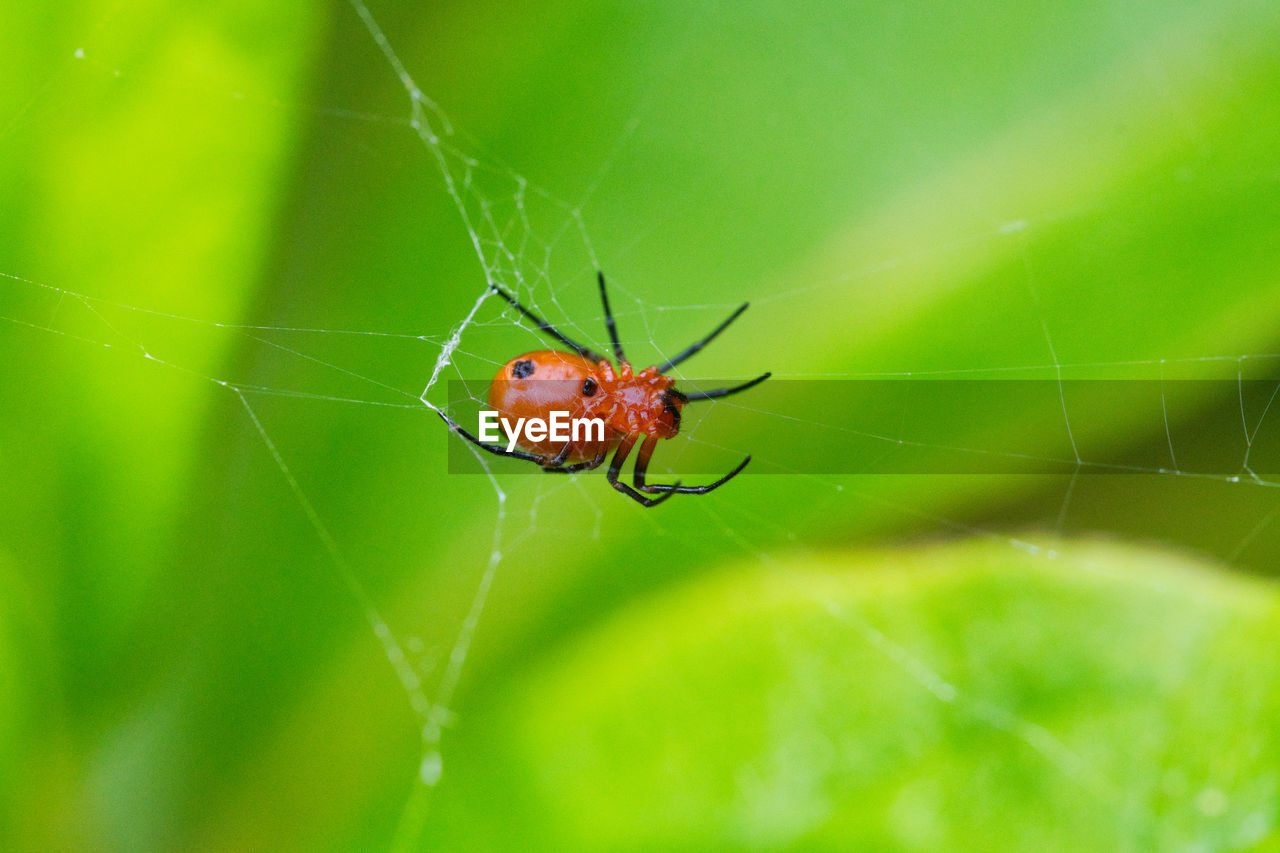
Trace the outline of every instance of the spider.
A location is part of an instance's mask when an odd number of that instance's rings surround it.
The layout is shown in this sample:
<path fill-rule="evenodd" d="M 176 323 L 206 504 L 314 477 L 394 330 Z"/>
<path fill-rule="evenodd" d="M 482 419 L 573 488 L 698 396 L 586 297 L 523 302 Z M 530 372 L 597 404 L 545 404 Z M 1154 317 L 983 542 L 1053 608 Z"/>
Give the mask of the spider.
<path fill-rule="evenodd" d="M 498 371 L 489 390 L 489 404 L 506 418 L 546 418 L 551 411 L 568 411 L 575 417 L 598 417 L 606 423 L 603 440 L 533 441 L 517 433 L 520 451 L 483 442 L 438 410 L 451 430 L 477 446 L 495 455 L 535 462 L 547 473 L 565 473 L 595 469 L 614 451 L 606 476 L 612 487 L 646 507 L 654 506 L 676 494 L 707 494 L 739 474 L 752 459 L 749 455 L 724 477 L 704 486 L 646 483 L 647 468 L 658 440 L 677 436 L 681 423 L 681 412 L 686 403 L 725 397 L 751 388 L 772 376 L 768 372 L 741 385 L 687 394 L 674 389 L 674 378 L 663 374 L 703 349 L 749 307 L 744 303 L 709 334 L 666 362 L 635 372 L 623 353 L 608 298 L 603 272 L 596 273 L 608 332 L 618 367 L 610 360 L 564 335 L 496 284 L 490 288 L 548 336 L 572 351 L 542 350 L 525 353 L 510 360 Z M 618 479 L 623 463 L 643 435 L 634 468 L 634 488 Z"/>

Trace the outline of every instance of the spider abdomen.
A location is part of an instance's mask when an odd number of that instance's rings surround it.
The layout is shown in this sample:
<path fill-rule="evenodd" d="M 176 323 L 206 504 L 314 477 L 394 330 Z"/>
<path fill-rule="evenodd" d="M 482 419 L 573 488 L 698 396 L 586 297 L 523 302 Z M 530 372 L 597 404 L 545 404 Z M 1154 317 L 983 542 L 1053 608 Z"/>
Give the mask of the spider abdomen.
<path fill-rule="evenodd" d="M 550 421 L 554 412 L 565 412 L 570 419 L 600 418 L 606 425 L 603 441 L 595 437 L 567 441 L 551 439 L 532 440 L 522 431 L 515 435 L 517 445 L 526 451 L 572 463 L 590 460 L 616 447 L 626 429 L 614 429 L 612 412 L 597 376 L 597 364 L 579 355 L 555 350 L 542 350 L 519 355 L 500 368 L 490 386 L 488 395 L 490 406 L 499 413 L 504 431 L 511 437 L 506 425 L 533 419 Z"/>

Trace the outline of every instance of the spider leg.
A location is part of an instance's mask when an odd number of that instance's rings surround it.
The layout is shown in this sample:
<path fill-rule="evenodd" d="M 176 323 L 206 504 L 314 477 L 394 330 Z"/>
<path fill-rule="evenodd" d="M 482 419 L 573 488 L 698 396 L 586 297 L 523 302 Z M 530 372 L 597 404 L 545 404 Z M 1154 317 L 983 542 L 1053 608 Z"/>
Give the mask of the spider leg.
<path fill-rule="evenodd" d="M 618 336 L 614 317 L 610 305 L 606 290 L 604 273 L 598 270 L 597 274 L 601 299 L 603 304 L 606 325 L 616 359 L 620 363 L 626 361 Z"/>
<path fill-rule="evenodd" d="M 687 401 L 683 394 L 672 389 L 668 389 L 661 398 L 663 407 L 671 416 L 675 430 L 679 430 L 681 423 L 681 411 L 672 401 L 672 397 L 682 399 L 682 403 Z"/>
<path fill-rule="evenodd" d="M 528 453 L 523 451 L 507 450 L 504 446 L 486 444 L 473 435 L 442 411 L 436 410 L 452 432 L 456 433 L 478 447 L 498 456 L 520 459 L 520 460 L 536 462 L 541 465 L 546 462 L 546 457 Z"/>
<path fill-rule="evenodd" d="M 742 303 L 728 318 L 702 339 L 691 345 L 681 353 L 667 361 L 658 368 L 658 372 L 665 373 L 671 368 L 697 353 L 721 333 L 749 307 L 749 303 Z"/>
<path fill-rule="evenodd" d="M 527 318 L 536 324 L 539 330 L 566 346 L 570 349 L 594 362 L 598 362 L 604 360 L 602 356 L 589 348 L 571 339 L 559 331 L 549 323 L 524 306 L 509 293 L 498 285 L 492 284 L 491 289 Z"/>
<path fill-rule="evenodd" d="M 657 437 L 650 435 L 645 438 L 638 452 L 634 470 L 633 480 L 636 489 L 643 492 L 654 492 L 661 491 L 659 486 L 646 483 L 647 470 L 651 456 L 656 446 Z"/>
<path fill-rule="evenodd" d="M 647 468 L 658 438 L 654 436 L 648 436 L 642 444 L 637 459 L 634 475 L 636 489 L 646 493 L 685 494 L 705 494 L 723 485 L 742 471 L 752 459 L 749 455 L 733 470 L 715 482 L 701 486 L 681 486 L 678 481 L 675 485 L 646 484 Z"/>
<path fill-rule="evenodd" d="M 766 373 L 754 379 L 740 385 L 727 388 L 716 389 L 708 391 L 691 393 L 687 395 L 687 402 L 726 397 L 751 388 L 770 378 L 771 372 Z"/>
<path fill-rule="evenodd" d="M 670 491 L 657 498 L 648 498 L 628 485 L 619 481 L 618 476 L 623 463 L 636 441 L 636 436 L 632 434 L 624 438 L 615 453 L 609 467 L 607 477 L 608 481 L 615 489 L 632 498 L 642 505 L 648 507 L 654 506 L 671 497 L 676 491 Z"/>
<path fill-rule="evenodd" d="M 602 464 L 608 452 L 603 450 L 592 460 L 568 465 L 543 466 L 546 473 L 571 473 L 586 470 L 591 470 Z"/>
<path fill-rule="evenodd" d="M 566 442 L 555 456 L 544 463 L 544 467 L 549 467 L 556 468 L 563 467 L 563 464 L 568 457 L 572 449 L 572 442 Z"/>

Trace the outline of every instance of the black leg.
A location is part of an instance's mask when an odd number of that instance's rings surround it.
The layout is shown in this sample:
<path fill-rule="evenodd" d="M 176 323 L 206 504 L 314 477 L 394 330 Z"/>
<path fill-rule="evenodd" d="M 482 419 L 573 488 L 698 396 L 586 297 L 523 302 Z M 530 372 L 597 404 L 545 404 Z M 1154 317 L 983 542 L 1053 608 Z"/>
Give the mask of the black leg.
<path fill-rule="evenodd" d="M 704 338 L 688 347 L 685 351 L 667 361 L 657 369 L 661 373 L 665 373 L 671 368 L 677 365 L 698 352 L 721 333 L 749 307 L 749 303 L 744 303 L 738 308 L 731 315 Z"/>
<path fill-rule="evenodd" d="M 600 294 L 604 309 L 606 326 L 609 334 L 614 353 L 619 363 L 626 361 L 618 336 L 614 319 L 607 294 L 604 274 L 599 270 L 597 274 Z"/>
<path fill-rule="evenodd" d="M 648 498 L 626 484 L 619 481 L 618 476 L 623 463 L 634 444 L 636 439 L 635 435 L 628 435 L 622 442 L 615 453 L 608 470 L 607 480 L 615 489 L 632 498 L 642 505 L 648 507 L 656 505 L 671 497 L 676 492 L 670 491 L 658 498 Z"/>
<path fill-rule="evenodd" d="M 491 285 L 491 289 L 526 317 L 535 323 L 540 331 L 591 361 L 596 362 L 604 360 L 602 356 L 589 348 L 567 337 L 550 324 L 528 309 L 501 287 L 496 285 Z"/>
<path fill-rule="evenodd" d="M 658 439 L 651 435 L 645 438 L 638 452 L 634 470 L 633 480 L 636 489 L 643 492 L 656 492 L 661 490 L 657 487 L 646 483 L 647 469 Z"/>
<path fill-rule="evenodd" d="M 568 457 L 572 449 L 572 442 L 566 442 L 556 456 L 544 463 L 544 467 L 562 467 L 564 462 Z"/>
<path fill-rule="evenodd" d="M 586 470 L 591 470 L 602 464 L 608 452 L 602 450 L 593 460 L 577 463 L 570 465 L 549 465 L 544 467 L 544 471 L 548 473 L 571 473 Z"/>
<path fill-rule="evenodd" d="M 770 378 L 771 372 L 766 373 L 750 381 L 734 387 L 716 389 L 709 391 L 691 393 L 686 396 L 688 402 L 725 397 L 751 388 Z"/>
<path fill-rule="evenodd" d="M 723 485 L 742 471 L 752 459 L 749 455 L 732 471 L 715 482 L 702 486 L 682 486 L 678 483 L 670 485 L 647 484 L 645 480 L 650 457 L 656 444 L 656 437 L 648 436 L 642 445 L 637 457 L 634 480 L 637 489 L 645 493 L 688 494 L 705 494 Z"/>
<path fill-rule="evenodd" d="M 687 402 L 683 394 L 670 389 L 661 397 L 663 407 L 672 417 L 674 429 L 678 431 L 680 427 L 682 418 L 680 409 L 672 402 L 672 397 L 681 398 L 683 402 Z"/>
<path fill-rule="evenodd" d="M 436 411 L 446 423 L 450 430 L 458 434 L 476 446 L 498 456 L 536 462 L 541 465 L 547 461 L 546 457 L 521 451 L 507 450 L 504 446 L 486 444 L 463 428 L 442 411 Z"/>

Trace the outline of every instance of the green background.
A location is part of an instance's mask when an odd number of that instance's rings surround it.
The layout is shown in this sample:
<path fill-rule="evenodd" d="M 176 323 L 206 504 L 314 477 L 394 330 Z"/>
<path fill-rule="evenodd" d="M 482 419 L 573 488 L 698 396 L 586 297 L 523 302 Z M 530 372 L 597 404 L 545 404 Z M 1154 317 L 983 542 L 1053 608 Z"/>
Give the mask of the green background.
<path fill-rule="evenodd" d="M 1280 813 L 1276 484 L 1247 470 L 1249 446 L 1277 442 L 1267 402 L 1231 393 L 1232 379 L 1274 377 L 1280 326 L 1280 7 L 1268 2 L 1067 2 L 1021 4 L 783 3 L 374 4 L 370 9 L 427 99 L 416 133 L 406 92 L 355 11 L 344 3 L 7 3 L 0 41 L 0 750 L 0 847 L 7 849 L 583 849 L 1272 849 Z M 644 510 L 610 491 L 599 473 L 552 479 L 492 460 L 494 477 L 446 473 L 450 437 L 417 396 L 488 280 L 501 281 L 573 333 L 601 345 L 595 266 L 608 272 L 629 356 L 651 364 L 703 333 L 746 298 L 754 307 L 680 376 L 692 383 L 772 372 L 789 383 L 714 407 L 655 457 L 655 478 L 686 464 L 726 470 L 749 451 L 752 472 L 715 493 Z M 1071 476 L 835 475 L 871 453 L 856 378 L 1146 379 L 1166 400 L 1067 400 L 1069 423 L 1013 392 L 980 413 L 941 404 L 891 437 L 1045 459 L 1084 459 Z M 472 404 L 497 364 L 540 343 L 492 298 L 479 306 L 427 399 Z M 388 660 L 376 626 L 385 626 L 442 712 L 425 721 Z M 1101 475 L 1091 459 L 1132 459 L 1141 473 Z M 434 787 L 416 782 L 438 744 L 444 770 Z M 1195 477 L 1200 458 L 1225 458 L 1239 470 Z M 448 661 L 472 638 L 454 691 Z"/>

